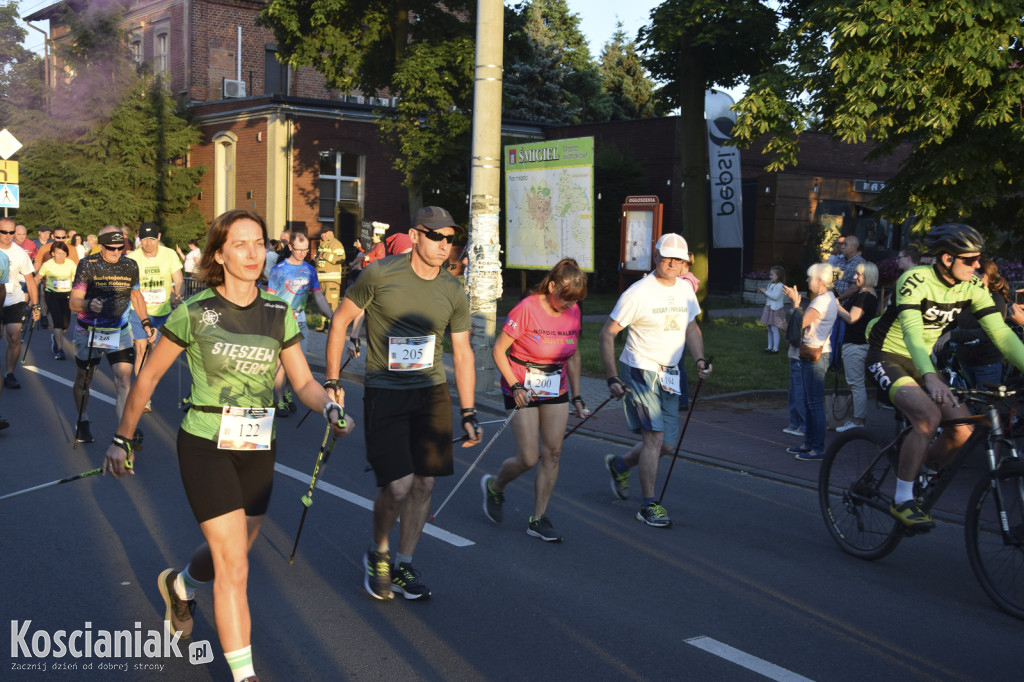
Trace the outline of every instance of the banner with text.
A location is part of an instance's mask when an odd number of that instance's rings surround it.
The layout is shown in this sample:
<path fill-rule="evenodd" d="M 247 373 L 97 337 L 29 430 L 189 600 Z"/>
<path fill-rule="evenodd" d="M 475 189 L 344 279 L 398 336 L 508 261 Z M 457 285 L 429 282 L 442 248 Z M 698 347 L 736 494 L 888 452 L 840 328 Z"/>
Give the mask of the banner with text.
<path fill-rule="evenodd" d="M 731 95 L 715 90 L 707 90 L 705 100 L 705 108 L 708 136 L 709 165 L 713 236 L 713 247 L 718 248 L 743 248 L 742 206 L 740 164 L 740 152 L 738 148 L 723 146 L 731 137 L 737 114 L 729 109 L 735 103 Z"/>

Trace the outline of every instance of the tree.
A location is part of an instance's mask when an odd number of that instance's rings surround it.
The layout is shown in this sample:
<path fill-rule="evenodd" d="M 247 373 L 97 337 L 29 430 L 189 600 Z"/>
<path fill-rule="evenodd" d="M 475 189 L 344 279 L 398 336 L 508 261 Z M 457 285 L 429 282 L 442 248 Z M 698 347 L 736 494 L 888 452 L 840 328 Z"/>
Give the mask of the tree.
<path fill-rule="evenodd" d="M 118 11 L 95 11 L 80 17 L 68 11 L 66 19 L 74 37 L 71 46 L 58 52 L 72 78 L 55 86 L 49 106 L 34 108 L 27 103 L 5 102 L 5 109 L 17 122 L 26 146 L 19 159 L 23 192 L 19 220 L 28 223 L 58 224 L 91 231 L 107 224 L 134 225 L 146 220 L 160 223 L 167 238 L 180 243 L 204 233 L 203 221 L 194 203 L 203 169 L 185 167 L 182 162 L 190 146 L 199 141 L 199 131 L 177 112 L 178 106 L 157 77 L 138 75 L 128 55 Z"/>
<path fill-rule="evenodd" d="M 600 73 L 604 89 L 611 97 L 611 120 L 628 120 L 653 117 L 655 113 L 654 84 L 644 68 L 634 42 L 627 39 L 620 20 L 611 40 L 604 45 L 600 59 Z"/>
<path fill-rule="evenodd" d="M 0 6 L 0 128 L 10 126 L 9 110 L 11 102 L 41 102 L 43 93 L 42 70 L 43 66 L 42 61 L 33 53 L 24 48 L 22 44 L 27 34 L 26 30 L 18 25 L 18 2 L 10 1 Z"/>
<path fill-rule="evenodd" d="M 823 120 L 824 129 L 842 141 L 876 143 L 868 158 L 889 154 L 902 143 L 911 146 L 911 155 L 878 198 L 887 216 L 895 220 L 914 217 L 922 228 L 943 220 L 970 219 L 984 228 L 1017 224 L 1024 218 L 1024 119 L 1020 116 L 1024 94 L 1024 57 L 1020 3 L 1003 0 L 954 3 L 923 3 L 905 0 L 834 1 L 821 4 L 792 0 L 786 8 L 790 22 L 782 38 L 801 36 L 801 41 L 780 42 L 778 50 L 790 67 L 773 69 L 756 78 L 738 107 L 737 137 L 748 143 L 765 133 L 773 135 L 764 151 L 770 155 L 769 171 L 795 164 L 800 134 L 817 115 Z"/>
<path fill-rule="evenodd" d="M 667 0 L 651 11 L 651 23 L 640 30 L 641 49 L 647 54 L 643 62 L 654 78 L 666 82 L 657 95 L 667 106 L 680 108 L 681 169 L 683 182 L 683 233 L 695 257 L 693 271 L 703 281 L 702 292 L 706 290 L 707 274 L 707 230 L 704 107 L 705 91 L 715 85 L 730 87 L 737 85 L 748 75 L 762 72 L 771 57 L 777 33 L 775 12 L 762 0 Z"/>
<path fill-rule="evenodd" d="M 578 112 L 567 89 L 567 82 L 571 74 L 563 44 L 558 41 L 543 18 L 541 5 L 533 3 L 522 9 L 522 31 L 527 49 L 525 54 L 510 62 L 506 69 L 503 84 L 503 114 L 509 117 L 556 124 L 569 123 Z"/>
<path fill-rule="evenodd" d="M 395 143 L 395 167 L 404 173 L 412 209 L 420 203 L 420 194 L 427 180 L 441 190 L 464 197 L 467 184 L 474 63 L 475 7 L 474 0 L 447 0 L 443 4 L 432 0 L 269 0 L 257 22 L 274 30 L 280 57 L 294 68 L 311 66 L 324 76 L 329 87 L 344 91 L 356 89 L 370 96 L 384 90 L 402 96 L 397 111 L 383 111 L 379 124 L 383 140 Z"/>

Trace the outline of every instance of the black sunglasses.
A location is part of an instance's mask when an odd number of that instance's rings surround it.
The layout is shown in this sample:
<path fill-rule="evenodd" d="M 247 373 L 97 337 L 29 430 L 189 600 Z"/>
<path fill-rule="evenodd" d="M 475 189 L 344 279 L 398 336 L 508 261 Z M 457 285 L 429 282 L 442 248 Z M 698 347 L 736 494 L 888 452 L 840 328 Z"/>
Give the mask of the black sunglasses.
<path fill-rule="evenodd" d="M 124 249 L 124 246 L 101 245 L 103 249 L 114 251 L 120 251 Z"/>
<path fill-rule="evenodd" d="M 449 244 L 453 243 L 455 238 L 455 234 L 448 235 L 444 235 L 432 230 L 416 230 L 418 231 L 432 241 L 437 242 L 445 241 Z"/>
<path fill-rule="evenodd" d="M 15 234 L 15 231 L 6 231 L 0 230 L 0 234 L 10 235 Z"/>
<path fill-rule="evenodd" d="M 954 258 L 961 261 L 964 265 L 971 266 L 975 266 L 979 261 L 981 257 L 980 254 L 972 257 L 956 256 Z"/>

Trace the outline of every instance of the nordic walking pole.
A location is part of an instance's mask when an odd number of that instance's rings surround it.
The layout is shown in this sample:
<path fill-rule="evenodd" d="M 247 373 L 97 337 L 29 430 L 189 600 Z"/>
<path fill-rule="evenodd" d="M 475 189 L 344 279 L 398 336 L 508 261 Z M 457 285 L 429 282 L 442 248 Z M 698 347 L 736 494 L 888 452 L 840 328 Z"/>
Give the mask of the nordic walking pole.
<path fill-rule="evenodd" d="M 577 424 L 563 436 L 563 441 L 571 435 L 592 417 L 612 399 L 612 396 L 609 396 L 591 413 Z"/>
<path fill-rule="evenodd" d="M 479 462 L 496 441 L 498 437 L 518 412 L 520 408 L 517 405 L 504 421 L 492 437 L 449 494 L 442 503 L 435 513 L 430 516 L 430 521 L 432 522 L 448 502 L 463 483 Z"/>
<path fill-rule="evenodd" d="M 24 342 L 25 348 L 25 352 L 21 360 L 21 364 L 25 364 L 27 357 L 28 352 L 36 321 L 30 319 L 30 324 L 29 322 L 27 337 Z M 31 314 L 29 314 L 29 318 L 31 318 Z"/>
<path fill-rule="evenodd" d="M 691 401 L 686 420 L 679 436 L 673 457 L 658 503 L 660 505 L 662 501 L 677 458 L 681 443 L 686 432 L 701 386 L 703 382 L 703 378 L 699 378 L 693 397 Z M 712 357 L 710 355 L 706 360 L 708 368 L 711 366 Z"/>
<path fill-rule="evenodd" d="M 102 473 L 103 468 L 101 467 L 72 476 L 4 495 L 0 496 L 0 500 L 6 499 L 64 484 Z M 127 460 L 125 464 L 128 469 L 132 469 L 132 463 Z"/>
<path fill-rule="evenodd" d="M 349 362 L 352 358 L 351 353 L 339 370 L 339 382 L 340 380 L 340 376 Z M 296 428 L 298 429 L 310 414 L 312 410 L 311 411 L 311 407 L 298 423 Z"/>
<path fill-rule="evenodd" d="M 76 421 L 75 434 L 73 449 L 77 449 L 78 442 L 79 428 L 86 398 L 88 395 L 91 379 L 95 366 L 91 362 L 95 327 L 90 327 L 88 338 L 88 345 L 86 373 L 84 379 L 82 393 L 79 397 L 78 404 L 78 412 Z"/>
<path fill-rule="evenodd" d="M 289 559 L 289 565 L 293 564 L 299 540 L 307 513 L 312 503 L 312 498 L 317 481 L 325 467 L 337 438 L 331 435 L 331 426 L 328 424 L 321 447 L 318 454 L 308 491 L 301 499 L 303 505 L 303 509 L 291 555 Z M 339 422 L 344 428 L 344 417 Z"/>

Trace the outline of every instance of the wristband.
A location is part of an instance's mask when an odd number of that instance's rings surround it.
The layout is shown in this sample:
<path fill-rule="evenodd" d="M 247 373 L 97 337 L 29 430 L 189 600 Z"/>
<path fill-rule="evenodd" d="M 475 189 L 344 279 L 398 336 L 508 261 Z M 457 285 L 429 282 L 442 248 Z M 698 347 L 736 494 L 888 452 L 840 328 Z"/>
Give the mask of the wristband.
<path fill-rule="evenodd" d="M 36 305 L 32 305 L 31 308 L 33 311 L 37 311 L 41 309 L 41 306 L 38 304 L 34 304 Z"/>
<path fill-rule="evenodd" d="M 695 363 L 698 369 L 705 369 L 711 365 L 705 358 L 700 358 L 695 361 Z M 701 367 L 701 363 L 703 363 L 703 367 Z"/>
<path fill-rule="evenodd" d="M 111 443 L 121 448 L 129 458 L 133 455 L 133 448 L 131 440 L 115 434 Z"/>
<path fill-rule="evenodd" d="M 149 318 L 148 317 L 140 322 L 144 329 L 145 328 L 151 328 L 152 324 Z"/>
<path fill-rule="evenodd" d="M 472 414 L 475 415 L 476 413 L 475 407 L 471 407 L 467 408 L 461 408 L 461 413 L 463 416 Z"/>
<path fill-rule="evenodd" d="M 614 384 L 624 385 L 620 378 L 616 375 L 607 379 L 606 382 L 610 388 L 613 383 Z"/>
<path fill-rule="evenodd" d="M 577 402 L 584 402 L 584 401 L 581 395 L 575 395 L 577 396 L 573 396 L 571 401 L 574 405 Z"/>
<path fill-rule="evenodd" d="M 510 392 L 514 394 L 515 391 L 520 390 L 527 390 L 521 382 L 517 382 L 510 386 Z"/>
<path fill-rule="evenodd" d="M 330 379 L 323 382 L 323 388 L 327 390 L 336 390 L 340 388 L 340 381 L 337 379 Z"/>

